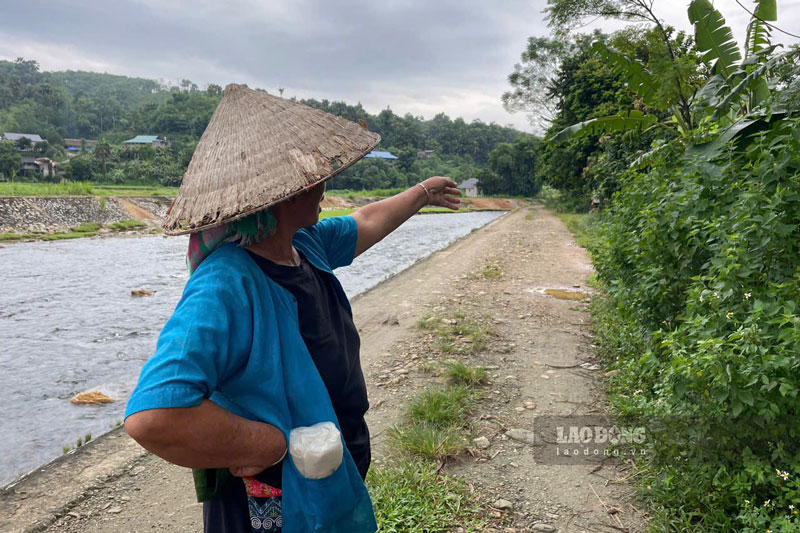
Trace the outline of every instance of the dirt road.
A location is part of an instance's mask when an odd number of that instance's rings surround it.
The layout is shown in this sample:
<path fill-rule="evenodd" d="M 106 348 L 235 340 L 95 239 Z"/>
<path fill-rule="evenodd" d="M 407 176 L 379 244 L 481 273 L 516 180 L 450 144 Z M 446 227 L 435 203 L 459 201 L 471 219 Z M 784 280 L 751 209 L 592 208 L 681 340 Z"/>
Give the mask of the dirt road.
<path fill-rule="evenodd" d="M 571 234 L 555 216 L 538 206 L 511 212 L 352 301 L 362 340 L 362 360 L 372 406 L 368 414 L 376 462 L 382 461 L 387 426 L 398 421 L 404 403 L 434 378 L 420 366 L 419 350 L 425 346 L 417 324 L 424 315 L 466 313 L 481 317 L 493 326 L 489 348 L 470 361 L 490 368 L 491 379 L 476 415 L 475 433 L 487 440 L 446 465 L 443 471 L 467 479 L 480 493 L 486 509 L 506 531 L 554 531 L 567 532 L 644 531 L 644 518 L 631 503 L 632 488 L 624 481 L 630 466 L 621 461 L 607 461 L 600 465 L 537 464 L 533 447 L 513 429 L 530 430 L 538 416 L 603 413 L 602 370 L 594 363 L 585 302 L 554 298 L 544 290 L 585 291 L 591 265 L 584 251 L 575 244 Z M 0 531 L 201 531 L 201 508 L 193 500 L 190 473 L 143 452 L 123 432 L 113 432 L 40 472 L 0 496 Z"/>

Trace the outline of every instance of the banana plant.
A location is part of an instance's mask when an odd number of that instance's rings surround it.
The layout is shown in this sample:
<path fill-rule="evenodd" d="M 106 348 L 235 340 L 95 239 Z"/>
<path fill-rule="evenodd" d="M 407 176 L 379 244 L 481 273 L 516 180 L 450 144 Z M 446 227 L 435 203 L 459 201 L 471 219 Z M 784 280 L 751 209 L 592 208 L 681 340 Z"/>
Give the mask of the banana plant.
<path fill-rule="evenodd" d="M 693 97 L 689 120 L 678 110 L 678 102 L 661 104 L 660 111 L 672 111 L 670 119 L 660 124 L 655 115 L 634 111 L 617 115 L 596 118 L 567 127 L 548 140 L 561 141 L 573 136 L 635 130 L 642 131 L 657 125 L 673 129 L 684 146 L 690 145 L 695 124 L 712 122 L 718 124 L 716 141 L 691 147 L 690 154 L 702 153 L 707 150 L 706 156 L 713 156 L 723 149 L 725 144 L 738 136 L 748 135 L 761 128 L 759 121 L 781 117 L 780 110 L 770 110 L 769 117 L 760 117 L 757 112 L 769 101 L 771 91 L 769 84 L 770 75 L 780 64 L 800 57 L 797 50 L 775 55 L 776 46 L 771 44 L 769 22 L 777 20 L 777 0 L 755 0 L 755 11 L 747 29 L 746 41 L 743 55 L 722 15 L 709 0 L 693 0 L 688 7 L 688 16 L 694 27 L 696 47 L 711 68 L 712 75 Z M 593 45 L 592 51 L 614 67 L 626 80 L 628 87 L 649 107 L 659 109 L 659 103 L 653 98 L 657 88 L 656 79 L 644 64 L 598 42 Z M 637 159 L 636 166 L 648 160 L 649 153 Z"/>

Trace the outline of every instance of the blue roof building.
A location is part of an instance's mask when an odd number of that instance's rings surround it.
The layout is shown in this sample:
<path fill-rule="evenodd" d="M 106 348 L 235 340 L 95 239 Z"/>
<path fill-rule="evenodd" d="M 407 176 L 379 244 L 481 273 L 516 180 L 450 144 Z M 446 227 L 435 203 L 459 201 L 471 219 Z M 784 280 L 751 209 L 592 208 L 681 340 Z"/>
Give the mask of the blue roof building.
<path fill-rule="evenodd" d="M 373 151 L 363 157 L 368 158 L 379 158 L 387 160 L 395 160 L 398 158 L 389 152 L 379 151 Z"/>

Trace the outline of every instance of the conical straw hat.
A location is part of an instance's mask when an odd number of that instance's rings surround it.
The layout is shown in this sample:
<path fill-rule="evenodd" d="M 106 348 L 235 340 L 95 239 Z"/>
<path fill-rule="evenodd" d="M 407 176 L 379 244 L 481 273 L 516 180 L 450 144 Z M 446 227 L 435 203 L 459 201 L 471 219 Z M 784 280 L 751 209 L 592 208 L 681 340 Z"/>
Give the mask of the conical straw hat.
<path fill-rule="evenodd" d="M 370 152 L 380 142 L 380 136 L 355 123 L 296 102 L 252 90 L 242 85 L 231 84 L 225 88 L 222 98 L 198 144 L 177 195 L 162 225 L 166 234 L 175 235 L 195 232 L 238 219 L 293 196 L 341 172 Z"/>

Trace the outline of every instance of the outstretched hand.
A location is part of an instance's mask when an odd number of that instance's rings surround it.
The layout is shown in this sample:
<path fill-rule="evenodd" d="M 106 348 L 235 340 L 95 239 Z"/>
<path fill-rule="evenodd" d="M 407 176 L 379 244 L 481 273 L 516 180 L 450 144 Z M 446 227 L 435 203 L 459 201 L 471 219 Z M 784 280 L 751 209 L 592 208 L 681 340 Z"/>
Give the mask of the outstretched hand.
<path fill-rule="evenodd" d="M 452 179 L 446 177 L 436 176 L 423 181 L 422 184 L 428 189 L 430 196 L 428 205 L 444 207 L 454 210 L 458 210 L 460 206 L 461 201 L 458 197 L 461 193 L 456 184 Z"/>

